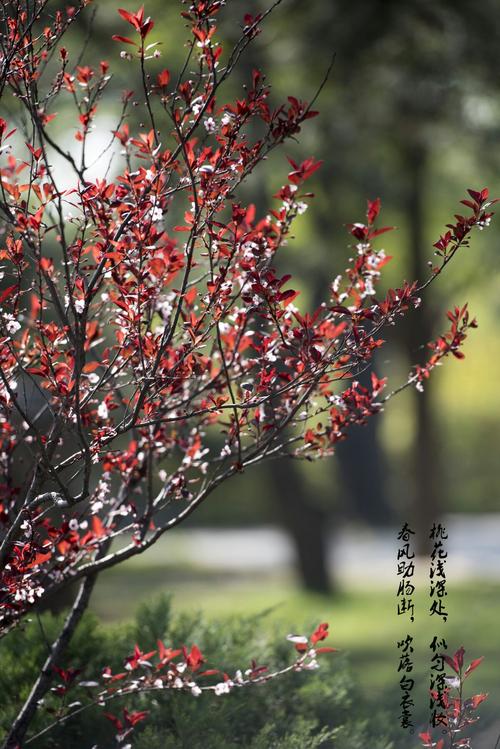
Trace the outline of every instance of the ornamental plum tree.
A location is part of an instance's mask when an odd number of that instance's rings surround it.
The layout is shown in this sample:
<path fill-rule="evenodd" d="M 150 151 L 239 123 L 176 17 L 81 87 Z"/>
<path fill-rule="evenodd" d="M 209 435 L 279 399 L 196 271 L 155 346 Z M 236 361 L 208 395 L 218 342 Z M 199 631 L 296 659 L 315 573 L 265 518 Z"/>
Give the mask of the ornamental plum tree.
<path fill-rule="evenodd" d="M 435 246 L 437 260 L 425 277 L 378 296 L 375 288 L 389 257 L 373 243 L 391 227 L 378 226 L 380 199 L 369 201 L 365 220 L 348 226 L 354 247 L 352 264 L 343 274 L 333 274 L 328 298 L 314 310 L 301 309 L 289 275 L 279 275 L 274 265 L 277 253 L 283 254 L 294 221 L 312 196 L 305 185 L 322 163 L 312 158 L 290 162 L 288 175 L 266 216 L 238 198 L 240 186 L 272 151 L 298 135 L 305 121 L 317 115 L 313 104 L 293 97 L 274 105 L 264 75 L 256 69 L 239 99 L 226 99 L 224 85 L 273 6 L 260 16 L 244 15 L 239 40 L 228 52 L 216 41 L 216 22 L 222 0 L 196 0 L 181 13 L 189 29 L 185 64 L 175 73 L 159 65 L 153 22 L 141 7 L 136 13 L 121 9 L 115 53 L 139 67 L 141 90 L 123 93 L 120 115 L 101 153 L 96 153 L 93 137 L 109 90 L 112 67 L 106 60 L 92 66 L 70 56 L 64 38 L 89 1 L 62 9 L 48 0 L 15 0 L 1 4 L 0 88 L 4 108 L 0 126 L 0 209 L 2 215 L 0 317 L 0 629 L 5 636 L 45 599 L 78 582 L 76 598 L 3 746 L 21 747 L 39 704 L 50 688 L 64 696 L 80 675 L 65 660 L 66 648 L 90 598 L 99 573 L 144 552 L 198 509 L 220 484 L 257 463 L 284 455 L 311 461 L 331 454 L 353 424 L 363 424 L 403 387 L 422 388 L 432 369 L 450 354 L 458 358 L 468 330 L 476 326 L 465 305 L 448 312 L 450 329 L 430 344 L 430 356 L 410 371 L 406 382 L 383 396 L 386 379 L 371 375 L 371 387 L 361 387 L 357 378 L 383 343 L 382 331 L 421 303 L 421 295 L 469 239 L 472 229 L 488 225 L 491 215 L 487 189 L 469 192 L 467 216 L 457 215 Z M 202 668 L 204 658 L 196 646 L 171 648 L 160 643 L 156 651 L 144 654 L 138 644 L 119 675 L 104 665 L 96 701 L 104 705 L 117 694 L 168 687 L 197 695 L 206 690 L 219 694 L 280 675 L 255 664 L 235 677 Z M 288 670 L 312 667 L 329 628 L 323 623 L 310 638 L 291 636 L 298 654 Z M 125 711 L 122 717 L 110 714 L 121 743 L 147 714 Z M 66 147 L 53 132 L 59 104 L 74 131 L 74 147 Z M 140 110 L 144 125 L 131 128 L 133 107 Z M 63 176 L 52 164 L 56 155 L 66 163 Z M 102 170 L 98 179 L 90 176 L 97 163 Z"/>

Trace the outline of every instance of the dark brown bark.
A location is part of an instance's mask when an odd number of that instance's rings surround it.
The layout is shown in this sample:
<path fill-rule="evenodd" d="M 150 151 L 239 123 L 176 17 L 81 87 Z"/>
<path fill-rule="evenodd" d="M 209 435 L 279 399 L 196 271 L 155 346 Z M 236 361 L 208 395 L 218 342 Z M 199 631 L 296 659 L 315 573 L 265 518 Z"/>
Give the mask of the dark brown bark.
<path fill-rule="evenodd" d="M 393 511 L 386 494 L 384 474 L 385 454 L 380 444 L 379 431 L 379 416 L 369 420 L 365 426 L 356 426 L 352 428 L 346 441 L 338 445 L 335 458 L 338 462 L 338 466 L 342 482 L 342 493 L 345 498 L 345 510 L 347 514 L 361 520 L 371 526 L 379 527 L 388 525 L 393 518 Z"/>
<path fill-rule="evenodd" d="M 327 594 L 332 592 L 333 586 L 328 567 L 328 514 L 326 509 L 315 503 L 308 495 L 306 484 L 294 460 L 285 458 L 273 462 L 270 467 L 273 484 L 273 495 L 279 509 L 280 516 L 293 541 L 296 557 L 296 567 L 302 583 L 306 590 Z"/>
<path fill-rule="evenodd" d="M 436 422 L 434 418 L 432 402 L 432 382 L 428 381 L 422 393 L 415 393 L 415 416 L 416 426 L 411 467 L 411 484 L 413 488 L 412 524 L 416 534 L 417 553 L 424 554 L 428 552 L 429 544 L 428 537 L 432 524 L 441 514 L 443 510 L 440 487 L 440 471 Z M 430 254 L 426 251 L 424 231 L 425 221 L 425 208 L 424 204 L 427 149 L 425 145 L 417 141 L 409 144 L 406 150 L 408 185 L 406 210 L 410 241 L 410 278 L 422 281 L 428 274 L 427 262 Z M 416 312 L 409 314 L 407 321 L 405 345 L 409 361 L 413 362 L 424 359 L 429 354 L 425 344 L 434 337 L 433 312 L 432 306 L 428 302 Z"/>

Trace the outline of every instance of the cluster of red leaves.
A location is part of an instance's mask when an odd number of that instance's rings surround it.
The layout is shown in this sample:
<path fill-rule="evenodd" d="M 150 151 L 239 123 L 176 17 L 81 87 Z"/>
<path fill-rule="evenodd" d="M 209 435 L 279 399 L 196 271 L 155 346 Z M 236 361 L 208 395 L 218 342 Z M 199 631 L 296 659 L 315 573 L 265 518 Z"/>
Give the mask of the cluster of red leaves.
<path fill-rule="evenodd" d="M 433 353 L 432 355 L 424 365 L 417 365 L 413 377 L 416 382 L 417 389 L 422 389 L 424 380 L 429 378 L 431 372 L 434 367 L 440 364 L 442 360 L 451 353 L 456 359 L 463 359 L 465 355 L 460 349 L 467 336 L 467 330 L 477 328 L 477 323 L 475 319 L 470 319 L 467 304 L 460 308 L 456 307 L 452 310 L 448 311 L 447 316 L 451 323 L 449 330 L 440 336 L 434 341 L 427 344 Z"/>
<path fill-rule="evenodd" d="M 440 732 L 446 734 L 445 738 L 434 739 L 430 730 L 419 734 L 423 747 L 433 747 L 439 749 L 466 749 L 471 747 L 471 738 L 458 735 L 479 720 L 475 712 L 481 703 L 489 696 L 483 693 L 478 694 L 465 698 L 463 694 L 463 685 L 465 680 L 483 662 L 483 657 L 475 659 L 464 669 L 464 648 L 460 647 L 453 656 L 443 655 L 443 659 L 455 674 L 445 680 L 446 686 L 442 694 L 433 691 L 431 695 L 434 700 L 442 705 Z"/>

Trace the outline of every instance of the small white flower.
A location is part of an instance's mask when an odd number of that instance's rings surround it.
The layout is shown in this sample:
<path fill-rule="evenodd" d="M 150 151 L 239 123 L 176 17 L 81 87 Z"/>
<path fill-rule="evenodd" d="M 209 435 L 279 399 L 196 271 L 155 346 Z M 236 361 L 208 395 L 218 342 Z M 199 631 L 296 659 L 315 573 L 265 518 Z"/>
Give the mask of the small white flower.
<path fill-rule="evenodd" d="M 202 693 L 202 691 L 200 687 L 196 685 L 191 688 L 191 694 L 195 697 L 197 697 L 201 695 Z"/>
<path fill-rule="evenodd" d="M 303 665 L 303 668 L 307 670 L 315 670 L 319 668 L 319 664 L 317 660 L 313 659 L 308 663 Z"/>
<path fill-rule="evenodd" d="M 192 100 L 191 105 L 192 113 L 193 113 L 195 117 L 197 117 L 201 110 L 203 106 L 203 96 L 199 96 Z"/>
<path fill-rule="evenodd" d="M 75 310 L 78 314 L 82 314 L 84 310 L 85 306 L 85 301 L 82 299 L 76 299 L 74 302 Z"/>
<path fill-rule="evenodd" d="M 79 525 L 78 521 L 76 518 L 72 518 L 69 522 L 68 525 L 70 529 L 71 530 L 75 531 L 78 529 Z"/>
<path fill-rule="evenodd" d="M 6 324 L 6 328 L 8 332 L 12 335 L 16 333 L 21 327 L 21 325 L 18 321 L 14 320 L 8 320 Z"/>
<path fill-rule="evenodd" d="M 152 222 L 156 222 L 162 220 L 163 216 L 163 212 L 161 208 L 155 206 L 151 211 L 151 218 Z"/>
<path fill-rule="evenodd" d="M 477 225 L 480 231 L 481 231 L 489 226 L 491 222 L 491 218 L 489 217 L 477 222 Z"/>
<path fill-rule="evenodd" d="M 197 171 L 200 173 L 213 173 L 214 171 L 214 167 L 208 164 L 207 164 L 200 166 Z"/>
<path fill-rule="evenodd" d="M 372 279 L 370 277 L 366 277 L 368 278 L 365 278 L 365 291 L 363 296 L 371 296 L 375 294 L 375 288 L 374 288 Z"/>
<path fill-rule="evenodd" d="M 217 127 L 217 125 L 213 117 L 209 117 L 204 120 L 204 126 L 206 130 L 208 133 L 212 133 L 216 131 Z"/>
<path fill-rule="evenodd" d="M 221 682 L 217 684 L 216 683 L 214 690 L 215 695 L 219 696 L 230 692 L 230 683 L 228 682 Z"/>
<path fill-rule="evenodd" d="M 300 201 L 296 203 L 297 213 L 300 215 L 304 214 L 307 210 L 309 205 L 304 202 Z"/>
<path fill-rule="evenodd" d="M 109 413 L 107 405 L 104 401 L 102 402 L 101 402 L 97 410 L 97 413 L 99 417 L 103 419 L 107 419 Z"/>

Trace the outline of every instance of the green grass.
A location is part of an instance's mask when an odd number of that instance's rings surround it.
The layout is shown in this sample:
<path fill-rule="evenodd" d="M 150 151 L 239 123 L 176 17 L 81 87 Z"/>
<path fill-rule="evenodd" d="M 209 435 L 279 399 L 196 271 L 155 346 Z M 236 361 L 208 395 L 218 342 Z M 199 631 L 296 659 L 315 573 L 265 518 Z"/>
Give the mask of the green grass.
<path fill-rule="evenodd" d="M 174 606 L 177 611 L 199 611 L 207 618 L 219 618 L 232 614 L 253 614 L 270 608 L 269 621 L 285 635 L 291 631 L 302 632 L 304 627 L 324 620 L 331 622 L 331 645 L 349 654 L 352 669 L 365 694 L 376 703 L 381 700 L 397 707 L 399 677 L 397 673 L 398 655 L 397 642 L 409 633 L 414 636 L 415 690 L 416 714 L 425 715 L 429 677 L 430 655 L 429 645 L 434 635 L 446 638 L 450 651 L 462 645 L 466 648 L 466 660 L 485 655 L 485 661 L 468 681 L 468 693 L 489 692 L 491 696 L 481 709 L 483 721 L 497 716 L 500 703 L 500 645 L 496 623 L 500 620 L 500 585 L 482 583 L 448 587 L 447 607 L 450 615 L 446 624 L 429 617 L 425 583 L 416 597 L 416 620 L 413 625 L 397 614 L 395 589 L 354 589 L 342 591 L 331 597 L 309 594 L 299 591 L 290 578 L 277 576 L 245 577 L 224 573 L 218 574 L 168 567 L 147 567 L 142 563 L 103 574 L 95 593 L 93 607 L 102 620 L 110 622 L 131 617 L 138 603 L 150 599 L 160 592 L 169 591 L 174 595 Z"/>

